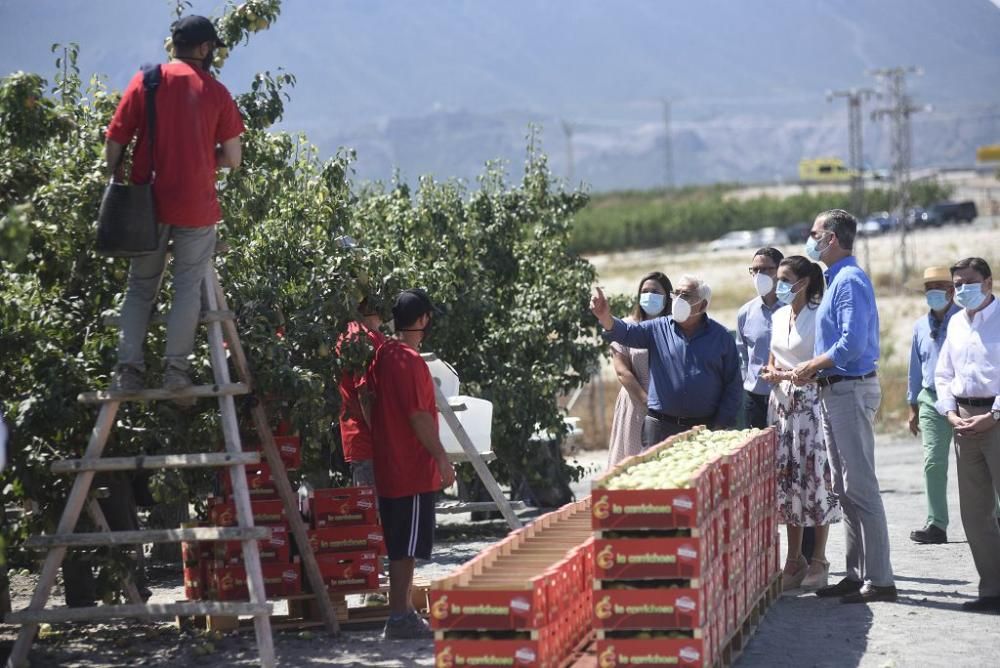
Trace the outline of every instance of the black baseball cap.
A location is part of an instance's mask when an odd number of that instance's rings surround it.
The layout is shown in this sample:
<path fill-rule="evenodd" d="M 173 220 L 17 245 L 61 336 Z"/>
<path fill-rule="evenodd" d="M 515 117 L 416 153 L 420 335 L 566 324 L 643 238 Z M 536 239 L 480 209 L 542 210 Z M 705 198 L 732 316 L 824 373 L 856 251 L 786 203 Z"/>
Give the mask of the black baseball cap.
<path fill-rule="evenodd" d="M 183 46 L 196 46 L 205 42 L 212 41 L 217 48 L 226 46 L 218 36 L 214 24 L 206 17 L 195 15 L 190 15 L 180 19 L 172 25 L 172 43 Z"/>
<path fill-rule="evenodd" d="M 427 292 L 421 288 L 413 288 L 403 291 L 398 295 L 392 309 L 392 315 L 397 324 L 409 325 L 425 314 L 430 313 L 437 315 L 443 315 L 444 311 L 433 303 Z"/>

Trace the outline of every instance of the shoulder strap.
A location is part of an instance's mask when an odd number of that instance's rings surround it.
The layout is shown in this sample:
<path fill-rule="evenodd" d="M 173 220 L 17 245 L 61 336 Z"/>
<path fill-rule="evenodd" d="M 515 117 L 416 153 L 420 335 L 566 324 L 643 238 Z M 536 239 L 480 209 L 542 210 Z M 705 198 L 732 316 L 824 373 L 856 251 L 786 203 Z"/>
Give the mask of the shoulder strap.
<path fill-rule="evenodd" d="M 143 74 L 143 86 L 145 93 L 145 102 L 149 140 L 148 143 L 150 156 L 151 174 L 151 183 L 155 178 L 155 164 L 154 153 L 156 117 L 155 100 L 156 93 L 161 81 L 162 73 L 160 64 L 145 64 L 140 67 Z"/>

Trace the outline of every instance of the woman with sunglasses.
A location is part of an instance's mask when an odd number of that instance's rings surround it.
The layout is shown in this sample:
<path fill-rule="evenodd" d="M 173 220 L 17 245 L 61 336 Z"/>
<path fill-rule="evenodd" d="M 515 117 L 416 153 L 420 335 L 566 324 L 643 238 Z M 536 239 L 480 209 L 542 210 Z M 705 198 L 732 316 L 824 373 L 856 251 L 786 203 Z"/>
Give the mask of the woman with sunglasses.
<path fill-rule="evenodd" d="M 774 385 L 769 400 L 768 420 L 778 431 L 778 498 L 779 522 L 786 524 L 788 547 L 782 581 L 784 591 L 799 588 L 814 590 L 827 585 L 829 566 L 825 553 L 830 524 L 840 520 L 841 512 L 833 486 L 822 429 L 818 388 L 815 381 L 799 382 L 792 381 L 792 369 L 813 357 L 817 308 L 823 296 L 825 282 L 821 267 L 801 255 L 784 258 L 778 265 L 776 296 L 785 305 L 772 315 L 771 351 L 768 365 L 761 377 Z M 802 535 L 805 526 L 815 527 L 815 545 L 812 561 L 808 563 L 802 553 Z"/>
<path fill-rule="evenodd" d="M 617 378 L 622 386 L 617 398 L 614 411 L 609 446 L 608 469 L 627 457 L 642 452 L 642 430 L 647 408 L 647 395 L 649 383 L 649 350 L 640 348 L 631 348 L 618 343 L 611 343 L 612 359 Z M 640 281 L 634 309 L 626 321 L 641 322 L 671 314 L 672 283 L 662 272 L 652 272 L 643 277 Z"/>

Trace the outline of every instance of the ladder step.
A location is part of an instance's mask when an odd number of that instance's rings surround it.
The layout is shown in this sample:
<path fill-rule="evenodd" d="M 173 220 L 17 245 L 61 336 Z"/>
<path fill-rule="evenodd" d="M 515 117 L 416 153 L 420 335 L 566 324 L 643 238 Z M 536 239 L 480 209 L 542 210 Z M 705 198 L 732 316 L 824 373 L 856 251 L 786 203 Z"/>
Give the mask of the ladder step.
<path fill-rule="evenodd" d="M 166 543 L 205 541 L 262 540 L 271 538 L 271 528 L 266 526 L 253 527 L 205 527 L 127 531 L 59 534 L 32 536 L 24 544 L 31 549 L 50 549 L 56 547 L 72 547 Z"/>
<path fill-rule="evenodd" d="M 95 403 L 136 401 L 140 402 L 147 401 L 192 398 L 200 398 L 248 394 L 250 388 L 244 383 L 230 383 L 222 385 L 210 385 L 194 386 L 178 391 L 169 391 L 161 388 L 153 389 L 145 389 L 133 392 L 105 390 L 82 393 L 78 395 L 77 400 L 82 403 Z"/>
<path fill-rule="evenodd" d="M 234 320 L 236 316 L 234 312 L 230 310 L 211 310 L 209 311 L 202 311 L 199 316 L 199 322 L 203 323 L 218 322 L 230 320 Z M 103 321 L 104 325 L 108 327 L 118 327 L 120 324 L 120 315 L 116 314 L 104 316 Z M 166 321 L 166 315 L 161 313 L 155 313 L 150 319 L 150 324 L 164 324 Z"/>
<path fill-rule="evenodd" d="M 498 505 L 492 501 L 473 502 L 451 501 L 436 504 L 435 509 L 437 513 L 444 514 L 453 514 L 475 512 L 494 511 L 498 510 Z M 524 510 L 526 507 L 523 501 L 512 501 L 508 503 L 513 511 Z"/>
<path fill-rule="evenodd" d="M 12 624 L 75 622 L 121 618 L 149 619 L 204 615 L 251 616 L 271 613 L 272 605 L 265 603 L 258 604 L 246 602 L 203 601 L 167 604 L 147 604 L 107 605 L 77 608 L 60 608 L 37 610 L 24 610 L 8 613 L 4 622 Z"/>
<path fill-rule="evenodd" d="M 261 454 L 257 452 L 244 452 L 242 453 L 215 453 L 181 454 L 89 459 L 75 459 L 59 461 L 52 464 L 51 471 L 58 474 L 75 473 L 86 471 L 113 471 L 177 469 L 208 467 L 220 467 L 240 464 L 247 465 L 260 464 Z"/>

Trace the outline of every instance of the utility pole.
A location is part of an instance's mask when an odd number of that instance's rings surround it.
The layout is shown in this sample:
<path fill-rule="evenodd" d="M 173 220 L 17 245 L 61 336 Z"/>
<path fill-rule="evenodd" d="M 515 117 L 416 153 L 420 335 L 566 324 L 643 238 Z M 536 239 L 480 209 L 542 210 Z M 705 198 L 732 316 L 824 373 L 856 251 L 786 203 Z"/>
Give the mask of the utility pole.
<path fill-rule="evenodd" d="M 671 103 L 669 99 L 663 98 L 661 101 L 663 107 L 665 163 L 664 182 L 667 190 L 671 190 L 675 187 L 673 157 L 671 123 Z"/>
<path fill-rule="evenodd" d="M 864 217 L 864 189 L 863 140 L 861 107 L 863 102 L 876 95 L 875 90 L 867 88 L 857 89 L 852 88 L 848 90 L 831 91 L 827 92 L 827 101 L 831 102 L 836 98 L 846 98 L 848 102 L 848 123 L 849 163 L 852 169 L 851 184 L 851 206 L 854 213 L 861 221 Z M 866 235 L 862 239 L 865 270 L 870 273 L 870 257 L 868 239 Z"/>
<path fill-rule="evenodd" d="M 562 129 L 565 136 L 566 146 L 567 172 L 567 183 L 573 188 L 574 176 L 574 169 L 573 136 L 574 131 L 571 123 L 565 120 L 561 120 Z"/>
<path fill-rule="evenodd" d="M 910 66 L 877 69 L 869 73 L 880 80 L 885 90 L 884 94 L 889 102 L 888 106 L 875 110 L 872 114 L 873 119 L 889 118 L 891 125 L 891 146 L 894 182 L 897 194 L 896 213 L 900 231 L 900 238 L 898 255 L 901 262 L 901 284 L 907 280 L 910 270 L 910 251 L 907 245 L 908 231 L 906 221 L 906 213 L 910 203 L 910 175 L 912 155 L 912 139 L 910 117 L 913 113 L 926 110 L 925 107 L 915 106 L 906 90 L 906 75 L 911 74 L 921 75 L 922 71 L 918 68 Z"/>

